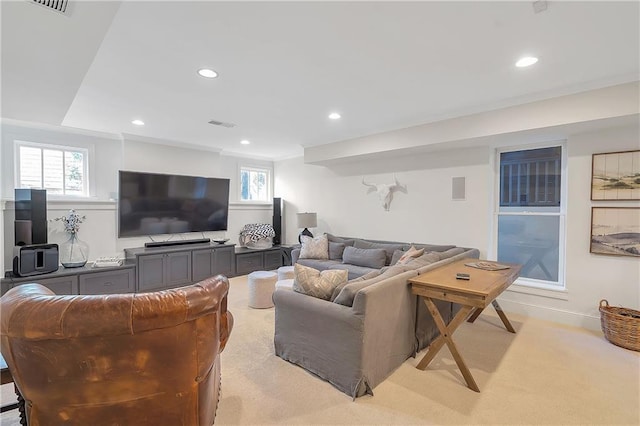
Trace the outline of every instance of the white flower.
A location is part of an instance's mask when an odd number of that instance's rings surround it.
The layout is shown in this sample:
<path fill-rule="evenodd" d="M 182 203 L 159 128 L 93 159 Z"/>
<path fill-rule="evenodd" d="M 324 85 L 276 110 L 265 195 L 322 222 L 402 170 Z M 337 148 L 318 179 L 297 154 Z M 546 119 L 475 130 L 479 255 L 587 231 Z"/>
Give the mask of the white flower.
<path fill-rule="evenodd" d="M 59 217 L 54 220 L 58 221 L 62 221 L 66 232 L 72 234 L 76 234 L 79 230 L 79 226 L 86 218 L 86 216 L 81 216 L 73 209 L 71 209 L 68 214 L 69 215 Z"/>

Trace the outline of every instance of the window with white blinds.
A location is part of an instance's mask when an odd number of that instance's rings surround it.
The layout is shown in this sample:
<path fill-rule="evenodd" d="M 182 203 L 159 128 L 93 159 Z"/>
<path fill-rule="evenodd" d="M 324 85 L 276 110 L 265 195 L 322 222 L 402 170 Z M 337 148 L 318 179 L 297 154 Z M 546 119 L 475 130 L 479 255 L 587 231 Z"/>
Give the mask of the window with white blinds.
<path fill-rule="evenodd" d="M 16 188 L 27 188 L 46 189 L 48 194 L 57 195 L 82 196 L 89 196 L 88 189 L 88 150 L 80 148 L 25 142 L 16 142 Z"/>

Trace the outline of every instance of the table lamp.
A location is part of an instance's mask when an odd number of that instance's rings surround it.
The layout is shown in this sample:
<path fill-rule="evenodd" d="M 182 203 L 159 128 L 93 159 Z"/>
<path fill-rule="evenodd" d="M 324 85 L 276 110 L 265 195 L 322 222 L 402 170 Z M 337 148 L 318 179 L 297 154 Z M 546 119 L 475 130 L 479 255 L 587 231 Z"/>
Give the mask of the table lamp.
<path fill-rule="evenodd" d="M 301 236 L 305 235 L 313 238 L 313 234 L 307 228 L 313 228 L 317 226 L 317 213 L 310 213 L 304 212 L 306 213 L 297 213 L 297 218 L 298 228 L 304 228 L 299 235 L 299 242 L 302 243 Z"/>

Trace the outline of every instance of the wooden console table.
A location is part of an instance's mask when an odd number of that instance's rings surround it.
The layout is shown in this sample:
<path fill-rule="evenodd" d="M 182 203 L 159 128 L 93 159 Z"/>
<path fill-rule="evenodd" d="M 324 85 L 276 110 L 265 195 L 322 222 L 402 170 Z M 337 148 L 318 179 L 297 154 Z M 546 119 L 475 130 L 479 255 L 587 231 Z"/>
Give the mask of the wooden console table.
<path fill-rule="evenodd" d="M 473 322 L 488 305 L 492 304 L 508 331 L 515 333 L 515 331 L 499 305 L 496 299 L 519 275 L 522 266 L 511 264 L 509 269 L 494 271 L 489 271 L 466 266 L 465 263 L 476 262 L 476 259 L 464 259 L 425 273 L 409 280 L 412 285 L 412 292 L 417 295 L 424 301 L 440 332 L 439 336 L 432 342 L 424 356 L 417 366 L 419 370 L 424 370 L 443 346 L 446 343 L 469 388 L 475 391 L 481 392 L 452 339 L 452 335 L 459 326 L 469 317 L 469 322 Z M 442 300 L 461 304 L 462 308 L 447 326 L 434 302 L 434 299 Z M 470 280 L 462 280 L 456 279 L 456 273 L 465 273 L 470 275 Z"/>

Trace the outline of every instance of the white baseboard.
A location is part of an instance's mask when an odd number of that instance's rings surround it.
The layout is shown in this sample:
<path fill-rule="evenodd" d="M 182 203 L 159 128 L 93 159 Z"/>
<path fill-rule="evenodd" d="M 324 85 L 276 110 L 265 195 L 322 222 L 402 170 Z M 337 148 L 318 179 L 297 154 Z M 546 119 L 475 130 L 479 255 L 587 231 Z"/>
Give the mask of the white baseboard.
<path fill-rule="evenodd" d="M 499 302 L 504 311 L 559 323 L 567 325 L 579 327 L 591 330 L 601 330 L 600 316 L 592 316 L 569 311 L 562 310 L 510 300 L 506 300 L 499 298 Z"/>

